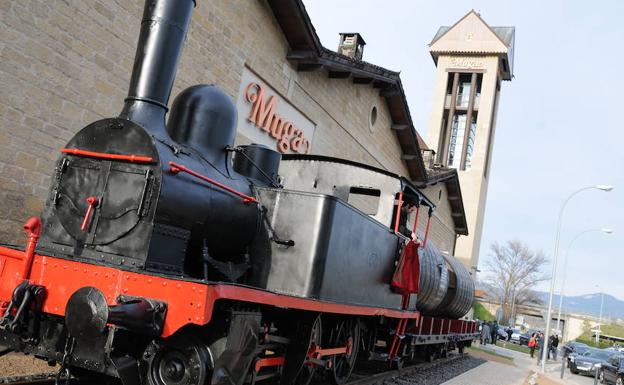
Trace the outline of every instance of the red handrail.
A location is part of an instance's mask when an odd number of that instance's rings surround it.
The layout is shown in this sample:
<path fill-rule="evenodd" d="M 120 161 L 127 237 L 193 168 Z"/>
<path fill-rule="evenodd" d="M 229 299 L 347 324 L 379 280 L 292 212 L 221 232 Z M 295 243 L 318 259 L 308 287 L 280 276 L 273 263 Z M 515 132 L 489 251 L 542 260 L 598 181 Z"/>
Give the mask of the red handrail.
<path fill-rule="evenodd" d="M 243 203 L 252 203 L 250 202 L 258 203 L 258 200 L 255 198 L 247 195 L 234 189 L 219 182 L 201 174 L 186 167 L 177 163 L 169 161 L 170 170 L 169 171 L 174 174 L 178 174 L 180 172 L 185 172 L 197 178 L 207 182 L 216 186 L 237 196 L 243 199 Z"/>
<path fill-rule="evenodd" d="M 419 201 L 416 212 L 413 227 L 413 232 L 416 236 L 417 235 L 418 223 L 420 211 L 420 203 Z"/>
<path fill-rule="evenodd" d="M 148 156 L 142 156 L 130 154 L 131 155 L 115 154 L 96 152 L 78 149 L 72 148 L 62 148 L 60 152 L 72 155 L 81 156 L 104 159 L 118 160 L 127 161 L 135 163 L 150 163 L 154 162 L 153 158 Z"/>
<path fill-rule="evenodd" d="M 426 228 L 424 238 L 423 245 L 423 249 L 425 248 L 428 240 L 428 237 L 430 228 L 430 224 L 432 215 L 432 211 L 430 209 L 429 211 Z"/>
<path fill-rule="evenodd" d="M 401 209 L 403 204 L 403 191 L 399 192 L 396 215 L 394 227 L 394 232 L 398 234 L 401 213 Z"/>

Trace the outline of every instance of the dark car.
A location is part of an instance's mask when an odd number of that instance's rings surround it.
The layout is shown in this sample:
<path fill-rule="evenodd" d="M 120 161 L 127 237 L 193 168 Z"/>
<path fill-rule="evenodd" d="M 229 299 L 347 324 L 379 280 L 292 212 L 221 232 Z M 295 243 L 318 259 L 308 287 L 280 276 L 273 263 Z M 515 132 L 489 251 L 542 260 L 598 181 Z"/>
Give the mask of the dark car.
<path fill-rule="evenodd" d="M 598 349 L 590 349 L 581 354 L 571 358 L 568 364 L 570 371 L 574 374 L 595 375 L 595 372 L 601 368 L 602 364 L 606 362 L 613 353 L 613 352 L 606 351 Z"/>
<path fill-rule="evenodd" d="M 522 345 L 528 345 L 528 342 L 533 334 L 537 332 L 533 330 L 531 330 L 524 333 L 519 336 L 519 344 Z"/>
<path fill-rule="evenodd" d="M 571 341 L 564 345 L 564 349 L 565 349 L 571 352 L 575 352 L 577 348 L 589 348 L 589 346 L 587 344 L 579 342 L 573 341 Z"/>
<path fill-rule="evenodd" d="M 593 348 L 585 344 L 573 341 L 563 346 L 563 353 L 567 360 L 567 366 L 569 367 L 570 361 L 573 361 L 575 356 L 582 355 L 586 351 Z"/>
<path fill-rule="evenodd" d="M 612 355 L 608 358 L 606 362 L 602 364 L 599 374 L 599 379 L 602 384 L 609 384 L 624 385 L 624 355 L 617 353 Z"/>
<path fill-rule="evenodd" d="M 520 335 L 519 338 L 519 344 L 522 345 L 528 346 L 528 342 L 533 334 L 537 333 L 540 331 L 535 329 L 531 329 L 526 332 Z"/>

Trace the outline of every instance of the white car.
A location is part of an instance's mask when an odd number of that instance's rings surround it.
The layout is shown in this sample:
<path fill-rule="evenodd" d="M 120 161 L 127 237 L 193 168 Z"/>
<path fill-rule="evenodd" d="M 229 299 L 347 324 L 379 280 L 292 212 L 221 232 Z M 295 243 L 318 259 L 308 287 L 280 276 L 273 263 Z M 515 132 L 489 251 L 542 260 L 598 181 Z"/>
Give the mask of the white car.
<path fill-rule="evenodd" d="M 516 328 L 512 329 L 513 332 L 511 336 L 511 342 L 518 344 L 520 344 L 520 337 L 523 333 L 519 330 L 521 329 L 514 329 Z"/>

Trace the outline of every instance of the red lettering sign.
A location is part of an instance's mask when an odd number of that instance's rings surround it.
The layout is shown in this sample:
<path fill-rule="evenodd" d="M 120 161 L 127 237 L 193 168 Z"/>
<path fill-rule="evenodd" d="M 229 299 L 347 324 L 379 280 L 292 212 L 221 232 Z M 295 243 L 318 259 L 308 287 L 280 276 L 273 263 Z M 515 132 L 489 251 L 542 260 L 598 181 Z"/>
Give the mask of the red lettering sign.
<path fill-rule="evenodd" d="M 276 113 L 278 103 L 278 99 L 274 96 L 267 97 L 262 86 L 253 82 L 248 84 L 245 90 L 245 100 L 253 105 L 247 120 L 265 132 L 277 141 L 277 148 L 281 153 L 294 152 L 302 154 L 309 154 L 311 149 L 311 145 L 301 129 L 297 128 L 294 123 L 286 120 Z"/>

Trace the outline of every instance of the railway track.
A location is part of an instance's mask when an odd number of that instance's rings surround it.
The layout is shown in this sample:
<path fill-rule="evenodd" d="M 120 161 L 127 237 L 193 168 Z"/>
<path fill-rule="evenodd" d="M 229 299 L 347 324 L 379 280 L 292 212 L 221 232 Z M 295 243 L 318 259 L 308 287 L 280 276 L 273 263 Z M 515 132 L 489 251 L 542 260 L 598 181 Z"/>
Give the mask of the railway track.
<path fill-rule="evenodd" d="M 53 385 L 55 381 L 56 374 L 54 371 L 49 373 L 44 373 L 27 375 L 17 376 L 0 377 L 0 384 L 21 385 Z"/>
<path fill-rule="evenodd" d="M 402 369 L 385 371 L 383 372 L 371 374 L 366 374 L 355 372 L 351 375 L 353 379 L 344 385 L 372 385 L 381 384 L 387 381 L 399 378 L 400 377 L 408 377 L 418 372 L 427 370 L 449 364 L 452 362 L 463 359 L 469 355 L 466 352 L 461 354 L 452 354 L 445 358 L 436 360 L 432 362 L 419 363 L 403 367 Z"/>
<path fill-rule="evenodd" d="M 446 358 L 440 359 L 433 362 L 421 363 L 410 365 L 398 370 L 390 370 L 378 373 L 368 373 L 361 371 L 352 373 L 352 380 L 344 385 L 375 385 L 387 383 L 393 380 L 398 380 L 398 383 L 404 384 L 409 382 L 409 376 L 435 368 L 451 364 L 453 362 L 467 358 L 469 355 L 465 354 L 453 354 Z M 54 385 L 56 373 L 42 373 L 40 374 L 5 377 L 0 377 L 0 385 Z M 70 385 L 82 385 L 78 380 L 71 380 Z M 314 385 L 326 385 L 323 383 L 317 383 Z M 63 379 L 60 384 L 66 384 Z M 90 383 L 85 385 L 99 385 Z M 398 379 L 407 377 L 407 380 L 403 379 Z"/>

